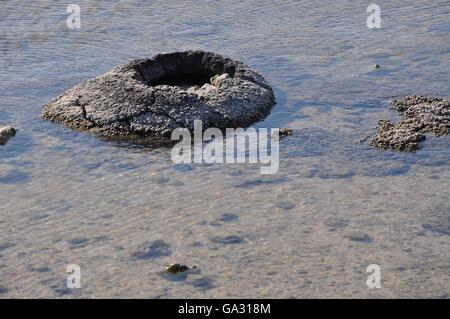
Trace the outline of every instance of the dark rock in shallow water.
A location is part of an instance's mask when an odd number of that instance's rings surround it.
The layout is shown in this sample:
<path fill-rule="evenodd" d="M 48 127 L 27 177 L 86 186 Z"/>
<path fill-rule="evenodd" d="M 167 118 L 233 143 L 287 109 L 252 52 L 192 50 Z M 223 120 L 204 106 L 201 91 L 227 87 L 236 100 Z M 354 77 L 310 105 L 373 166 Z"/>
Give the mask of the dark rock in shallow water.
<path fill-rule="evenodd" d="M 279 131 L 278 135 L 274 133 L 273 135 L 272 133 L 272 139 L 276 140 L 279 139 L 286 138 L 284 137 L 290 136 L 294 134 L 294 130 L 290 128 L 280 128 Z"/>
<path fill-rule="evenodd" d="M 372 139 L 371 144 L 374 146 L 385 149 L 392 149 L 398 151 L 414 151 L 420 148 L 420 143 L 426 139 L 424 134 L 420 132 L 416 131 L 407 123 L 401 122 L 394 124 L 387 120 L 380 120 L 378 123 L 378 131 L 374 138 Z"/>
<path fill-rule="evenodd" d="M 184 272 L 191 269 L 190 267 L 187 266 L 183 264 L 175 263 L 177 264 L 171 264 L 166 266 L 166 272 L 170 273 L 171 274 L 176 274 Z M 197 268 L 195 265 L 192 269 L 196 269 Z"/>
<path fill-rule="evenodd" d="M 4 145 L 10 138 L 15 136 L 16 134 L 16 129 L 10 126 L 0 127 L 0 145 Z"/>
<path fill-rule="evenodd" d="M 377 134 L 372 139 L 371 144 L 377 147 L 387 149 L 392 149 L 398 151 L 414 151 L 420 148 L 420 142 L 426 139 L 424 134 L 430 132 L 434 133 L 439 136 L 450 133 L 450 100 L 435 98 L 431 98 L 420 96 L 411 96 L 401 100 L 396 100 L 392 101 L 393 107 L 398 111 L 403 113 L 406 118 L 398 123 L 392 124 L 390 121 L 384 120 L 379 121 Z"/>
<path fill-rule="evenodd" d="M 202 120 L 204 130 L 209 127 L 225 128 L 230 127 L 245 127 L 267 116 L 275 102 L 273 91 L 263 77 L 243 64 L 213 53 L 198 51 L 187 51 L 157 55 L 150 59 L 134 60 L 94 79 L 86 81 L 69 90 L 44 106 L 43 118 L 62 123 L 71 127 L 100 133 L 106 136 L 169 136 L 173 129 L 181 127 L 193 130 L 193 120 Z"/>

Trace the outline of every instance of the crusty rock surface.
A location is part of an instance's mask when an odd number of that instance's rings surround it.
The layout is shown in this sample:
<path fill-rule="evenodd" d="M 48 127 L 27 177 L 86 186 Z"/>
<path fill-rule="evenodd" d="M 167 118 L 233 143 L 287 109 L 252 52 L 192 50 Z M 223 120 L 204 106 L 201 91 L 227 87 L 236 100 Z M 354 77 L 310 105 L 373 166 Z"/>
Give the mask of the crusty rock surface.
<path fill-rule="evenodd" d="M 16 132 L 16 129 L 10 126 L 0 127 L 0 145 L 4 145 L 10 138 L 15 136 Z"/>
<path fill-rule="evenodd" d="M 290 128 L 280 128 L 278 134 L 272 134 L 271 138 L 275 140 L 279 140 L 284 138 L 288 136 L 290 136 L 294 134 L 294 130 Z"/>
<path fill-rule="evenodd" d="M 450 133 L 450 100 L 446 99 L 417 96 L 408 96 L 402 100 L 392 100 L 393 108 L 402 113 L 406 117 L 401 121 L 394 124 L 386 120 L 379 121 L 378 126 L 378 131 L 370 143 L 378 148 L 391 149 L 398 151 L 414 151 L 420 148 L 420 142 L 426 139 L 425 134 L 431 132 L 438 136 Z"/>
<path fill-rule="evenodd" d="M 191 268 L 183 264 L 177 263 L 173 264 L 171 264 L 166 266 L 166 272 L 170 273 L 171 274 L 177 274 L 181 272 L 184 272 L 190 269 Z M 194 268 L 196 268 L 195 265 Z"/>
<path fill-rule="evenodd" d="M 43 111 L 43 118 L 62 123 L 71 127 L 100 133 L 106 136 L 169 136 L 173 129 L 180 127 L 193 130 L 194 120 L 202 120 L 204 129 L 211 127 L 223 128 L 230 127 L 245 127 L 267 116 L 275 102 L 273 91 L 263 77 L 243 64 L 213 53 L 198 51 L 185 51 L 158 55 L 150 59 L 142 59 L 134 60 L 94 79 L 79 84 L 45 105 Z"/>

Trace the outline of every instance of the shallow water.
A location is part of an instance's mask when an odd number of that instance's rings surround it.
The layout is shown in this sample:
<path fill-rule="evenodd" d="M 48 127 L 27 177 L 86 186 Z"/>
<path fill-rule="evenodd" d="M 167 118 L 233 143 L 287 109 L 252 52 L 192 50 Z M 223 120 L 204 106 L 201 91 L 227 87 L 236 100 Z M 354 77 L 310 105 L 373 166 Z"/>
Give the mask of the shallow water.
<path fill-rule="evenodd" d="M 182 1 L 80 1 L 82 24 L 80 31 L 66 28 L 66 3 L 8 0 L 0 2 L 0 123 L 18 127 L 18 135 L 0 149 L 0 297 L 146 297 L 150 298 L 235 297 L 448 297 L 450 293 L 450 155 L 450 137 L 430 137 L 416 154 L 397 153 L 375 149 L 359 141 L 372 132 L 378 119 L 398 118 L 388 107 L 389 97 L 416 94 L 448 96 L 450 85 L 450 3 L 446 1 L 380 1 L 383 28 L 374 31 L 366 27 L 366 1 Z M 202 49 L 221 53 L 241 61 L 263 74 L 274 87 L 278 103 L 268 118 L 254 127 L 293 127 L 297 134 L 280 142 L 280 171 L 273 176 L 261 176 L 258 164 L 174 165 L 168 148 L 154 149 L 101 140 L 89 133 L 82 133 L 39 119 L 43 104 L 83 80 L 89 79 L 133 58 L 149 57 L 158 53 L 188 49 Z M 166 264 L 176 262 L 197 266 L 201 271 L 176 280 L 161 274 Z M 72 291 L 65 286 L 67 264 L 81 265 L 82 289 Z M 370 264 L 381 265 L 382 289 L 368 289 L 366 267 Z"/>

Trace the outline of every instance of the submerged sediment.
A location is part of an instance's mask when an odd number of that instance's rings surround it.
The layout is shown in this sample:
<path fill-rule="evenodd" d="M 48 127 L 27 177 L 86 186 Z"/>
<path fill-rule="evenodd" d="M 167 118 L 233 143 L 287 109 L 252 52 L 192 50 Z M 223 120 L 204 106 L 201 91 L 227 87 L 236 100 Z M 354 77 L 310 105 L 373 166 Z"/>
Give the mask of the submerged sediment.
<path fill-rule="evenodd" d="M 403 114 L 405 118 L 397 123 L 392 123 L 387 120 L 383 120 L 379 121 L 376 135 L 372 138 L 371 143 L 374 146 L 385 149 L 390 149 L 398 151 L 415 151 L 421 147 L 420 143 L 426 139 L 425 133 L 433 133 L 438 136 L 450 133 L 450 100 L 446 99 L 430 97 L 418 96 L 408 96 L 402 100 L 393 100 L 391 103 L 394 109 Z"/>
<path fill-rule="evenodd" d="M 106 136 L 169 136 L 174 129 L 181 128 L 193 129 L 194 120 L 202 120 L 204 130 L 209 127 L 225 128 L 230 127 L 245 127 L 267 116 L 275 102 L 273 91 L 263 77 L 240 62 L 212 53 L 200 51 L 188 51 L 157 55 L 150 59 L 134 60 L 94 79 L 83 82 L 46 104 L 43 110 L 43 118 L 64 124 L 71 127 L 100 133 Z"/>

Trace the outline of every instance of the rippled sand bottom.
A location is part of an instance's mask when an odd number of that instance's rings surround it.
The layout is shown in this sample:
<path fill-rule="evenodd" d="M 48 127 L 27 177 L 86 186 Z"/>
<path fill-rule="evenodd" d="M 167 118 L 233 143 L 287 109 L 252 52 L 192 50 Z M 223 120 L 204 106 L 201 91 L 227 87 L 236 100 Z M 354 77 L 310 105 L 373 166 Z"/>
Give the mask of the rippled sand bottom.
<path fill-rule="evenodd" d="M 26 159 L 15 157 L 14 162 L 23 162 L 23 170 L 15 170 L 2 163 L 0 179 L 0 190 L 9 197 L 1 201 L 0 234 L 0 252 L 1 284 L 8 289 L 6 297 L 142 297 L 157 298 L 188 297 L 447 297 L 449 289 L 448 237 L 450 233 L 449 210 L 447 195 L 449 173 L 436 164 L 424 165 L 390 162 L 367 162 L 349 158 L 340 161 L 338 157 L 351 157 L 344 154 L 284 158 L 282 152 L 280 175 L 265 177 L 260 175 L 258 165 L 174 165 L 167 161 L 169 150 L 129 152 L 127 148 L 116 148 L 116 155 L 100 161 L 88 153 L 81 161 L 68 157 L 62 140 L 43 140 L 55 149 L 47 160 L 64 164 L 58 167 L 47 166 L 38 171 L 26 168 Z M 66 265 L 75 263 L 82 268 L 82 290 L 71 290 L 65 287 Z M 180 262 L 200 268 L 200 273 L 173 278 L 164 274 L 165 264 Z M 367 289 L 368 264 L 380 264 L 382 277 L 382 289 Z M 280 143 L 287 153 L 296 145 L 302 145 L 309 132 L 300 132 Z M 358 145 L 354 148 L 362 151 L 367 147 Z"/>

